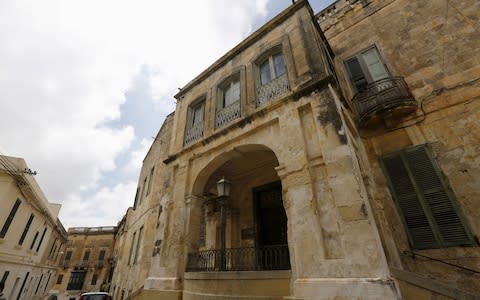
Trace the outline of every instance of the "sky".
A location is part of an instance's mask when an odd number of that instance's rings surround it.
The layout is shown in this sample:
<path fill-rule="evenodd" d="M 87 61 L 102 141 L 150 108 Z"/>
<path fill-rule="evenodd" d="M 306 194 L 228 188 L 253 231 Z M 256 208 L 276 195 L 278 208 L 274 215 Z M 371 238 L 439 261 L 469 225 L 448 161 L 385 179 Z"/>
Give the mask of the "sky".
<path fill-rule="evenodd" d="M 173 95 L 183 86 L 255 30 L 291 4 L 291 0 L 190 0 L 165 1 L 147 0 L 1 0 L 0 8 L 0 154 L 24 158 L 31 169 L 37 172 L 35 178 L 50 202 L 63 204 L 59 217 L 65 227 L 116 225 L 133 202 L 142 161 L 164 119 L 175 107 Z M 311 4 L 316 13 L 334 0 L 311 0 Z"/>

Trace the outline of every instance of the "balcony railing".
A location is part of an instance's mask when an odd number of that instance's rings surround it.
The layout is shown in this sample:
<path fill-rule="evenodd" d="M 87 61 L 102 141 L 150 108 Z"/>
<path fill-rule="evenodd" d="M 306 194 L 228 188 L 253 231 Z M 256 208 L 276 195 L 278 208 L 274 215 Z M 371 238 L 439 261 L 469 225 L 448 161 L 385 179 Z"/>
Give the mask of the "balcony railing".
<path fill-rule="evenodd" d="M 236 101 L 228 106 L 216 112 L 216 117 L 215 124 L 216 128 L 220 128 L 234 120 L 240 117 L 240 101 Z"/>
<path fill-rule="evenodd" d="M 403 113 L 410 113 L 416 110 L 417 104 L 406 83 L 403 77 L 390 77 L 368 84 L 364 90 L 359 92 L 353 97 L 352 101 L 358 117 L 360 126 L 362 127 L 366 126 L 372 117 L 376 115 L 382 115 L 397 110 Z"/>
<path fill-rule="evenodd" d="M 290 270 L 290 265 L 288 245 L 275 245 L 256 248 L 252 247 L 244 248 L 236 248 L 226 249 L 224 253 L 219 249 L 202 251 L 188 254 L 187 271 L 192 272 L 206 272 L 229 271 L 257 271 L 280 270 Z"/>
<path fill-rule="evenodd" d="M 198 122 L 186 130 L 184 142 L 185 145 L 187 145 L 203 137 L 204 125 L 204 123 L 202 122 Z"/>
<path fill-rule="evenodd" d="M 257 107 L 262 105 L 267 102 L 280 95 L 281 95 L 290 90 L 287 74 L 285 72 L 284 74 L 257 88 Z"/>

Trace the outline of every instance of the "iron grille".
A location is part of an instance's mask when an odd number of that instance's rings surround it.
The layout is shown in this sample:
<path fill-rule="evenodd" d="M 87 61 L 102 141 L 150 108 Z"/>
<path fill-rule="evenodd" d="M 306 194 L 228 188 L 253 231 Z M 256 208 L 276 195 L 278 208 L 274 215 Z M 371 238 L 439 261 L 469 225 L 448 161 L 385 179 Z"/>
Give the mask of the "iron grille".
<path fill-rule="evenodd" d="M 288 245 L 274 245 L 274 246 L 235 248 L 226 249 L 224 254 L 220 249 L 209 250 L 196 252 L 188 254 L 187 271 L 192 272 L 205 272 L 228 271 L 257 271 L 280 270 L 290 270 L 290 265 Z"/>
<path fill-rule="evenodd" d="M 417 104 L 406 83 L 403 77 L 389 77 L 374 82 L 367 85 L 365 89 L 355 94 L 352 100 L 354 107 L 359 119 L 360 126 L 364 127 L 373 116 L 399 107 L 410 108 L 408 111 L 416 109 Z"/>

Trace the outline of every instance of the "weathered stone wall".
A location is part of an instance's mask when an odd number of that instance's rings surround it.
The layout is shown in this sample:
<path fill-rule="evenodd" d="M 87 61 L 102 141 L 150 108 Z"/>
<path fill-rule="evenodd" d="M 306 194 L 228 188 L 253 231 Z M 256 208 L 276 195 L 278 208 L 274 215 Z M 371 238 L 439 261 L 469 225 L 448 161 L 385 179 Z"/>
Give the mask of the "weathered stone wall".
<path fill-rule="evenodd" d="M 335 64 L 347 108 L 353 95 L 344 64 L 345 59 L 375 44 L 392 76 L 403 76 L 419 105 L 417 112 L 402 120 L 384 120 L 383 124 L 359 130 L 352 128 L 352 139 L 359 145 L 356 152 L 361 161 L 361 166 L 390 266 L 401 268 L 450 284 L 454 288 L 480 294 L 478 274 L 419 257 L 413 258 L 402 253 L 410 249 L 404 228 L 387 187 L 385 177 L 378 164 L 378 156 L 408 147 L 427 143 L 431 144 L 439 166 L 446 175 L 475 236 L 480 232 L 480 204 L 477 200 L 480 195 L 480 137 L 479 133 L 480 101 L 480 32 L 478 24 L 480 8 L 480 2 L 472 0 L 462 1 L 437 0 L 433 1 L 410 1 L 406 0 L 386 1 L 350 1 L 351 5 L 345 1 L 340 0 L 318 15 L 321 26 L 336 55 Z M 480 271 L 480 249 L 476 246 L 423 250 L 418 252 L 444 261 Z M 355 118 L 349 109 L 344 109 L 348 118 Z M 404 292 L 412 296 L 412 289 L 408 288 Z"/>
<path fill-rule="evenodd" d="M 157 270 L 159 266 L 159 255 L 164 236 L 163 232 L 165 211 L 168 211 L 168 205 L 165 201 L 165 194 L 167 194 L 170 183 L 170 168 L 164 165 L 163 161 L 167 155 L 172 132 L 171 128 L 174 114 L 169 114 L 154 140 L 143 162 L 138 185 L 138 192 L 134 206 L 128 210 L 117 235 L 116 256 L 116 267 L 112 283 L 111 290 L 115 297 L 120 298 L 123 289 L 125 297 L 141 289 L 152 270 Z M 142 228 L 142 235 L 136 262 L 134 264 L 134 257 L 140 228 Z M 135 241 L 133 239 L 135 232 Z"/>

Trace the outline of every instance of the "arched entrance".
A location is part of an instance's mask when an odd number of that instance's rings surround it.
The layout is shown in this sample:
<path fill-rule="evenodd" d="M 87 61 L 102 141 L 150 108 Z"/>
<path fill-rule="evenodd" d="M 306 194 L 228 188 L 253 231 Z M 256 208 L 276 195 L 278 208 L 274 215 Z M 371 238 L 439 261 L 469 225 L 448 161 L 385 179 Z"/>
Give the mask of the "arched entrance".
<path fill-rule="evenodd" d="M 261 271 L 284 270 L 290 270 L 290 264 L 287 240 L 287 217 L 283 206 L 282 195 L 282 185 L 275 169 L 279 164 L 277 157 L 271 149 L 262 145 L 245 145 L 220 155 L 208 163 L 199 173 L 194 182 L 193 189 L 197 199 L 196 212 L 191 212 L 199 217 L 192 218 L 191 229 L 197 233 L 189 235 L 191 239 L 197 239 L 190 245 L 196 245 L 189 250 L 187 265 L 187 272 Z M 217 182 L 222 179 L 230 181 L 230 195 L 226 197 L 220 197 L 217 190 Z"/>

